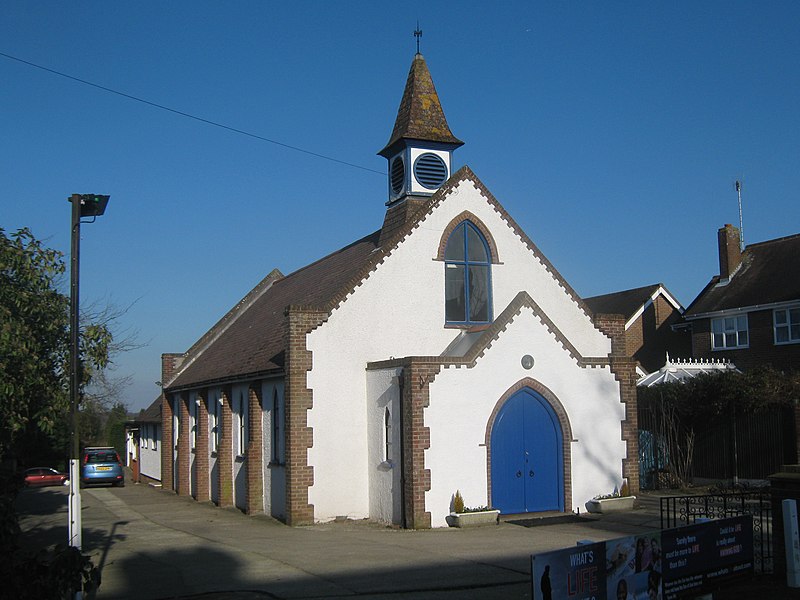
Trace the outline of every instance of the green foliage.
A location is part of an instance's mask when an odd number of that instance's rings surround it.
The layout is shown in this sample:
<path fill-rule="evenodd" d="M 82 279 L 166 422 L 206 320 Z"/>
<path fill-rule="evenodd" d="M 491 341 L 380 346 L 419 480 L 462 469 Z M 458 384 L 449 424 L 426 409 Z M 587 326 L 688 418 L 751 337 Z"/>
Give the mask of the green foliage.
<path fill-rule="evenodd" d="M 70 309 L 69 297 L 58 290 L 66 268 L 61 253 L 43 246 L 27 228 L 9 235 L 0 227 L 0 458 L 12 447 L 19 453 L 39 451 L 44 443 L 50 447 L 65 448 L 68 436 L 69 395 Z M 113 339 L 107 321 L 83 326 L 80 337 L 80 350 L 82 361 L 80 384 L 82 389 L 109 364 L 109 354 Z"/>
<path fill-rule="evenodd" d="M 0 425 L 3 429 L 0 444 L 9 445 L 18 434 L 31 427 L 46 433 L 52 433 L 57 423 L 63 422 L 68 403 L 68 390 L 69 315 L 69 299 L 57 291 L 58 281 L 65 271 L 61 253 L 43 247 L 26 228 L 8 237 L 0 228 Z"/>
<path fill-rule="evenodd" d="M 453 504 L 453 508 L 454 512 L 459 513 L 464 513 L 464 501 L 458 489 L 454 497 Z"/>
<path fill-rule="evenodd" d="M 657 441 L 658 451 L 664 458 L 664 465 L 672 485 L 685 487 L 691 485 L 694 449 L 697 434 L 707 430 L 710 423 L 719 422 L 721 417 L 730 418 L 752 415 L 778 407 L 792 405 L 800 401 L 800 372 L 785 373 L 768 366 L 760 366 L 742 373 L 731 371 L 701 375 L 683 382 L 667 383 L 637 390 L 640 410 L 648 410 L 653 417 L 650 427 Z"/>
<path fill-rule="evenodd" d="M 106 431 L 106 436 L 105 444 L 114 447 L 122 458 L 125 454 L 126 445 L 125 434 L 125 423 L 127 419 L 127 412 L 125 407 L 122 403 L 118 403 L 113 406 L 108 415 L 105 431 Z"/>
<path fill-rule="evenodd" d="M 90 557 L 81 553 L 77 548 L 60 545 L 50 550 L 41 550 L 37 552 L 22 548 L 19 543 L 20 528 L 14 506 L 14 500 L 18 487 L 18 482 L 2 481 L 0 485 L 2 490 L 0 497 L 0 584 L 5 597 L 21 600 L 37 600 L 45 598 L 59 600 L 65 600 L 73 598 L 78 590 L 88 594 L 97 589 L 100 582 L 100 572 L 93 564 Z"/>
<path fill-rule="evenodd" d="M 647 388 L 638 388 L 638 401 L 644 405 L 665 404 L 671 406 L 686 425 L 691 426 L 709 419 L 735 411 L 740 414 L 750 414 L 759 412 L 774 406 L 790 405 L 800 401 L 800 372 L 784 373 L 770 366 L 760 366 L 741 373 L 733 371 L 714 374 L 703 374 L 683 382 L 666 383 Z"/>

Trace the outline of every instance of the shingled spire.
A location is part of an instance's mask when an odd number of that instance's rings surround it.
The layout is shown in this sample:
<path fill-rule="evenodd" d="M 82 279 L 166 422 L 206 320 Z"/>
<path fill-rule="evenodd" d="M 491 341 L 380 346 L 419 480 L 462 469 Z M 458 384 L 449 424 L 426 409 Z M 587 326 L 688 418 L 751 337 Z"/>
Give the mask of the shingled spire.
<path fill-rule="evenodd" d="M 378 154 L 388 159 L 396 152 L 398 144 L 405 139 L 421 141 L 437 142 L 452 145 L 454 150 L 464 143 L 453 135 L 448 125 L 437 93 L 423 55 L 417 53 L 412 63 L 392 134 L 388 143 Z"/>
<path fill-rule="evenodd" d="M 388 208 L 381 238 L 385 239 L 412 215 L 416 208 L 444 184 L 452 173 L 452 152 L 463 144 L 450 130 L 424 57 L 418 52 L 413 59 L 393 130 L 388 143 L 378 154 L 389 160 L 389 193 Z"/>

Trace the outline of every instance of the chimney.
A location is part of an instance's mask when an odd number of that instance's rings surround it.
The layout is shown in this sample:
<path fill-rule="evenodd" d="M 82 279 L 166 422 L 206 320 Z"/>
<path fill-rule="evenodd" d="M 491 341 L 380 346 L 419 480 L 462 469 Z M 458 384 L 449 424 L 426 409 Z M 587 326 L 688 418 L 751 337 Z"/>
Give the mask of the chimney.
<path fill-rule="evenodd" d="M 169 384 L 175 376 L 183 361 L 184 355 L 183 353 L 166 353 L 161 355 L 162 363 L 162 387 L 168 387 Z"/>
<path fill-rule="evenodd" d="M 719 261 L 720 269 L 720 279 L 725 280 L 729 279 L 739 266 L 742 259 L 739 229 L 730 224 L 724 224 L 726 225 L 718 230 Z"/>

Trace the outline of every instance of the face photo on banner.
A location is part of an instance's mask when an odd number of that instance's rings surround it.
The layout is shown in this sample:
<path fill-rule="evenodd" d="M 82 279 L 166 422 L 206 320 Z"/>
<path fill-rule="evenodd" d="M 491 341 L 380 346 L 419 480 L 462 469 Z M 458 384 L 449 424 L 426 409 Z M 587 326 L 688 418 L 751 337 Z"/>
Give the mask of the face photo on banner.
<path fill-rule="evenodd" d="M 627 537 L 609 541 L 606 545 L 606 570 L 607 598 L 611 600 L 660 600 L 662 596 L 662 570 L 660 533 Z"/>

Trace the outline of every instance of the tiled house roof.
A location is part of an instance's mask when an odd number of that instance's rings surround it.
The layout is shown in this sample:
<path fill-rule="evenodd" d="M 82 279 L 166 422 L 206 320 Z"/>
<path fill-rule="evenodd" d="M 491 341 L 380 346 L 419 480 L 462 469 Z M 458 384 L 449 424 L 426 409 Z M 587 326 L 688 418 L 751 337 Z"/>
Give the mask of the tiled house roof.
<path fill-rule="evenodd" d="M 162 407 L 162 399 L 160 396 L 155 400 L 145 409 L 140 410 L 138 414 L 131 420 L 135 423 L 156 423 L 160 424 L 162 419 L 162 415 L 161 411 Z"/>
<path fill-rule="evenodd" d="M 800 299 L 800 278 L 796 277 L 800 269 L 800 234 L 748 245 L 743 253 L 740 267 L 733 274 L 727 283 L 720 283 L 720 276 L 714 276 L 705 288 L 686 310 L 684 317 L 690 319 L 704 315 L 737 308 L 754 307 Z"/>
<path fill-rule="evenodd" d="M 628 318 L 641 308 L 662 285 L 660 284 L 654 284 L 648 286 L 586 298 L 584 298 L 584 301 L 593 314 L 620 314 Z"/>
<path fill-rule="evenodd" d="M 234 377 L 245 377 L 281 371 L 283 367 L 285 336 L 284 310 L 290 305 L 321 307 L 328 305 L 332 298 L 358 273 L 362 270 L 376 248 L 380 232 L 375 232 L 287 276 L 275 281 L 256 298 L 237 312 L 230 313 L 205 336 L 213 339 L 208 344 L 188 352 L 183 367 L 175 379 L 167 385 L 171 389 L 224 380 Z"/>
<path fill-rule="evenodd" d="M 391 149 L 400 139 L 413 139 L 461 145 L 464 143 L 452 134 L 448 125 L 437 93 L 429 71 L 422 55 L 418 53 L 414 59 L 410 70 L 393 131 L 387 146 L 377 154 L 387 156 L 391 153 Z"/>

